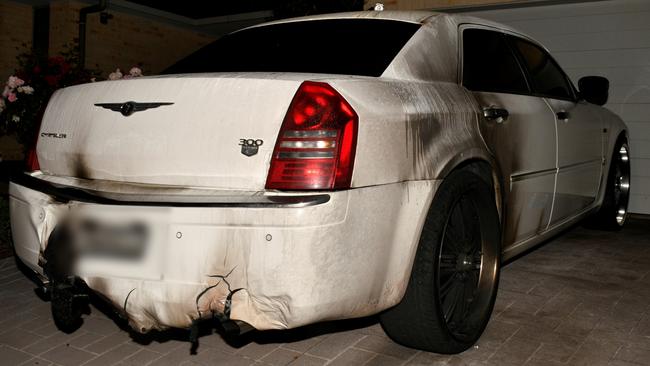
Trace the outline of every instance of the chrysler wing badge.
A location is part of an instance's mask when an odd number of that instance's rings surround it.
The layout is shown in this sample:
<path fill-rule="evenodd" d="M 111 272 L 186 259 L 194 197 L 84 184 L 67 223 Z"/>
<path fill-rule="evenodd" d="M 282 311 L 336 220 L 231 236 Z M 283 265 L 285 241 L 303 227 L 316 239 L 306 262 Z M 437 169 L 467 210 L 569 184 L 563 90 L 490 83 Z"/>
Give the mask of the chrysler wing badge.
<path fill-rule="evenodd" d="M 99 103 L 93 104 L 96 106 L 111 110 L 111 111 L 120 112 L 124 116 L 129 116 L 134 113 L 137 112 L 166 105 L 171 105 L 175 103 L 169 102 L 147 102 L 141 103 L 139 102 L 129 101 L 122 103 Z"/>

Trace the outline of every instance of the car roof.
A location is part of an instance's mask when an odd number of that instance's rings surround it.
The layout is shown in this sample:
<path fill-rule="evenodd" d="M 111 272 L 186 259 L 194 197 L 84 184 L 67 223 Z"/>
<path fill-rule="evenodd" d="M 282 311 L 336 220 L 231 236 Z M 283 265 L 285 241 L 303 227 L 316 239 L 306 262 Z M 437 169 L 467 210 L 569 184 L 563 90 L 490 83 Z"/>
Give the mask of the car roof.
<path fill-rule="evenodd" d="M 366 11 L 346 12 L 312 15 L 277 20 L 254 25 L 243 29 L 247 29 L 270 25 L 313 20 L 342 19 L 375 19 L 399 21 L 434 26 L 441 23 L 451 23 L 459 26 L 463 24 L 471 24 L 485 26 L 520 35 L 538 44 L 539 42 L 529 35 L 517 29 L 504 24 L 477 17 L 458 14 L 452 14 L 421 10 L 411 11 L 390 10 L 384 11 L 379 11 L 370 10 Z"/>
<path fill-rule="evenodd" d="M 264 23 L 259 25 L 265 25 L 285 23 L 300 21 L 332 19 L 353 19 L 358 18 L 391 20 L 422 24 L 429 18 L 440 15 L 442 14 L 429 11 L 357 11 L 355 12 L 346 12 L 322 14 L 283 19 Z"/>
<path fill-rule="evenodd" d="M 529 38 L 531 37 L 520 31 L 504 24 L 476 17 L 464 15 L 443 13 L 430 11 L 401 11 L 397 10 L 377 11 L 370 10 L 366 11 L 347 12 L 311 15 L 292 18 L 288 18 L 264 23 L 252 26 L 253 27 L 302 21 L 336 19 L 375 19 L 390 20 L 422 24 L 434 24 L 443 19 L 458 24 L 476 24 L 495 28 L 514 33 L 520 34 Z"/>

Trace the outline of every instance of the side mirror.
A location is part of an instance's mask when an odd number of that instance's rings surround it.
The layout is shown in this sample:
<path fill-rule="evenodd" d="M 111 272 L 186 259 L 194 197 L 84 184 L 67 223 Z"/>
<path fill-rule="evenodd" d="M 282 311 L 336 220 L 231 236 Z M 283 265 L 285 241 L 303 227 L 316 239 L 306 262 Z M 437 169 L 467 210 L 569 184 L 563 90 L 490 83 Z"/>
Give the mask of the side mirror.
<path fill-rule="evenodd" d="M 578 84 L 580 95 L 581 97 L 588 102 L 601 106 L 607 103 L 609 88 L 609 81 L 605 77 L 595 76 L 587 76 L 580 78 Z"/>

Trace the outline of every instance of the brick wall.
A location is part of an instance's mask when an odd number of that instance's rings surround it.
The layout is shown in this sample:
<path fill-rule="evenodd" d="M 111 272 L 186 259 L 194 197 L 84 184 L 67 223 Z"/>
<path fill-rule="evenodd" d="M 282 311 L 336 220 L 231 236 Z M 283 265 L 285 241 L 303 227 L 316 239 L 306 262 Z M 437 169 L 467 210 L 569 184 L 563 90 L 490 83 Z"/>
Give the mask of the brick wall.
<path fill-rule="evenodd" d="M 87 18 L 86 49 L 86 67 L 95 68 L 103 72 L 105 77 L 118 66 L 123 70 L 140 63 L 145 74 L 155 74 L 179 59 L 211 41 L 214 37 L 194 32 L 190 30 L 160 23 L 155 21 L 111 10 L 113 17 L 106 25 L 99 23 L 99 13 L 89 14 Z M 51 3 L 50 24 L 50 54 L 55 54 L 61 51 L 67 44 L 71 44 L 78 35 L 78 21 L 79 11 L 85 4 L 72 1 L 60 1 Z"/>
<path fill-rule="evenodd" d="M 18 66 L 16 60 L 16 56 L 21 53 L 28 51 L 31 47 L 32 35 L 32 10 L 31 6 L 4 0 L 0 0 L 0 90 L 3 88 L 7 78 L 13 73 Z M 22 147 L 18 144 L 13 136 L 2 136 L 0 139 L 0 160 L 16 160 L 22 158 Z"/>
<path fill-rule="evenodd" d="M 8 76 L 13 73 L 17 67 L 16 56 L 20 53 L 28 51 L 31 47 L 32 37 L 32 10 L 31 6 L 4 0 L 0 0 L 0 80 L 3 84 Z M 23 47 L 23 43 L 27 45 Z"/>

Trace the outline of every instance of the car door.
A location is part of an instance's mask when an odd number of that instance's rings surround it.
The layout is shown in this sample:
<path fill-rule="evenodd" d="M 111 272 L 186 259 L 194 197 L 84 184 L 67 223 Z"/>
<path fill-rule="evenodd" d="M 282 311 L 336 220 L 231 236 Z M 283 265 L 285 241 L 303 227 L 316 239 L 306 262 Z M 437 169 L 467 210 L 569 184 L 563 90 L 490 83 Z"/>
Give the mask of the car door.
<path fill-rule="evenodd" d="M 556 192 L 551 221 L 551 225 L 558 224 L 575 215 L 591 205 L 595 200 L 599 188 L 602 165 L 602 123 L 594 106 L 584 101 L 578 101 L 573 85 L 554 59 L 544 49 L 528 40 L 512 36 L 508 36 L 526 68 L 530 84 L 534 94 L 545 98 L 554 114 L 558 138 L 558 170 Z"/>
<path fill-rule="evenodd" d="M 488 147 L 494 155 L 504 180 L 505 214 L 504 250 L 535 236 L 546 229 L 549 223 L 554 192 L 556 168 L 556 137 L 555 120 L 549 107 L 543 99 L 532 95 L 522 68 L 504 33 L 497 30 L 480 26 L 462 26 L 462 84 L 473 93 L 483 111 L 485 118 L 480 121 L 480 129 Z"/>

